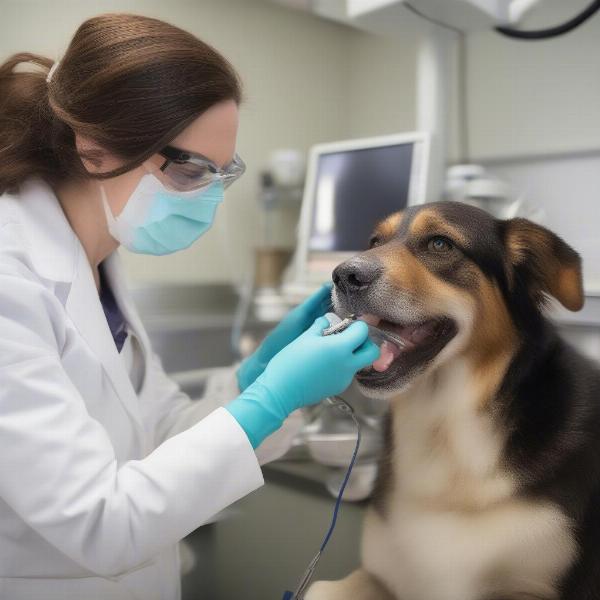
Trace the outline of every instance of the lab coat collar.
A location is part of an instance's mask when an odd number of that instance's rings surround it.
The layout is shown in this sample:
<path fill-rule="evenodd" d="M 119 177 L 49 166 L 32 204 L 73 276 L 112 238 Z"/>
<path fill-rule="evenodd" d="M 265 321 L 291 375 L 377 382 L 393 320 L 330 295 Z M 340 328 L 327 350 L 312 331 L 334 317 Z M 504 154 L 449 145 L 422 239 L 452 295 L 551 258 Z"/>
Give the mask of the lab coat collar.
<path fill-rule="evenodd" d="M 52 188 L 40 179 L 31 179 L 22 186 L 19 196 L 19 204 L 22 209 L 21 220 L 30 258 L 37 273 L 45 279 L 70 284 L 65 305 L 66 312 L 93 352 L 98 356 L 115 391 L 134 422 L 141 428 L 142 424 L 138 404 L 138 399 L 122 359 L 115 346 L 98 294 L 92 270 L 82 245 L 70 225 Z M 129 324 L 141 339 L 146 339 L 142 326 L 124 292 L 125 284 L 119 265 L 119 259 L 115 251 L 106 261 L 108 282 Z"/>

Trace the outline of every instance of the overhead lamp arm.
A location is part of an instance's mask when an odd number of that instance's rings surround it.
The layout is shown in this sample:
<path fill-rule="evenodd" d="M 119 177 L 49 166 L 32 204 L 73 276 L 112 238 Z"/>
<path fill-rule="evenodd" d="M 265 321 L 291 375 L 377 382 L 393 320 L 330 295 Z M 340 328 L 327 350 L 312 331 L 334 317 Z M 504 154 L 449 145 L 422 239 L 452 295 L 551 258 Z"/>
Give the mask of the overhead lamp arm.
<path fill-rule="evenodd" d="M 573 30 L 582 24 L 595 14 L 600 8 L 600 0 L 596 0 L 580 13 L 568 21 L 560 25 L 545 29 L 526 31 L 499 26 L 495 27 L 496 31 L 501 34 L 514 39 L 527 40 L 537 40 L 553 38 L 567 33 Z"/>

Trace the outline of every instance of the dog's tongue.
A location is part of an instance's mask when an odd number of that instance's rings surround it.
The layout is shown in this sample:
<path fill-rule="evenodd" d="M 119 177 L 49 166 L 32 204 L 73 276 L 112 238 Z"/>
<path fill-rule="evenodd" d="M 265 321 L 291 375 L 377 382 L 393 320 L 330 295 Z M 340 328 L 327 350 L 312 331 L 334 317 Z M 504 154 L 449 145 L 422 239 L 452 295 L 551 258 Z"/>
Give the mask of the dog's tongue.
<path fill-rule="evenodd" d="M 385 340 L 380 347 L 380 357 L 372 364 L 372 368 L 376 371 L 381 372 L 386 371 L 395 359 L 400 355 L 401 351 L 399 347 L 392 343 Z"/>

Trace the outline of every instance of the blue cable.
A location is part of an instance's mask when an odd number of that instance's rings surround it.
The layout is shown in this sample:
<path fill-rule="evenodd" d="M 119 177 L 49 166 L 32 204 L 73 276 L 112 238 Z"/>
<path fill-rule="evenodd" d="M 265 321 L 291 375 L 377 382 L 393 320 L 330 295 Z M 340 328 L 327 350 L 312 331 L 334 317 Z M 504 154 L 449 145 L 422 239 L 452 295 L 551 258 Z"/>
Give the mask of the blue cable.
<path fill-rule="evenodd" d="M 351 417 L 357 429 L 357 439 L 353 454 L 341 486 L 339 490 L 335 504 L 331 523 L 318 552 L 309 564 L 302 577 L 295 592 L 287 591 L 284 594 L 282 600 L 303 600 L 305 590 L 310 582 L 323 552 L 329 541 L 335 528 L 344 492 L 348 482 L 358 454 L 361 438 L 361 429 L 360 424 L 352 408 L 346 401 L 336 396 L 328 399 L 330 403 L 338 408 Z"/>
<path fill-rule="evenodd" d="M 357 439 L 351 460 L 338 494 L 334 508 L 332 522 L 320 548 L 320 553 L 324 550 L 330 539 L 336 524 L 339 510 L 344 492 L 348 482 L 357 457 L 361 439 L 361 428 L 352 408 L 348 403 L 339 397 L 335 397 L 335 402 L 331 402 L 344 412 L 349 413 L 355 423 L 357 430 Z"/>

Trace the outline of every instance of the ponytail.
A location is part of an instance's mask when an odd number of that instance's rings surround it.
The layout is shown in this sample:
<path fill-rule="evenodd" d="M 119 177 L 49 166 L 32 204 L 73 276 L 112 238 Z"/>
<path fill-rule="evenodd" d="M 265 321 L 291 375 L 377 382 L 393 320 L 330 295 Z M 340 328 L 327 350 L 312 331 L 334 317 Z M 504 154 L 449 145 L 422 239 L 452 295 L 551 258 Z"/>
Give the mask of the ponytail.
<path fill-rule="evenodd" d="M 50 59 L 30 53 L 19 53 L 11 57 L 0 66 L 0 194 L 6 191 L 16 191 L 20 183 L 32 175 L 38 175 L 51 180 L 59 174 L 59 164 L 54 152 L 53 136 L 54 122 L 53 114 L 49 104 L 48 89 L 46 81 L 47 73 L 53 63 Z M 41 68 L 24 70 L 16 68 L 25 63 L 29 67 L 36 66 Z"/>

